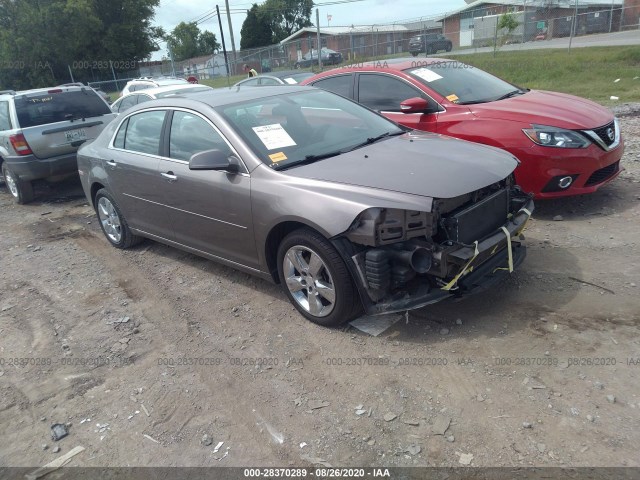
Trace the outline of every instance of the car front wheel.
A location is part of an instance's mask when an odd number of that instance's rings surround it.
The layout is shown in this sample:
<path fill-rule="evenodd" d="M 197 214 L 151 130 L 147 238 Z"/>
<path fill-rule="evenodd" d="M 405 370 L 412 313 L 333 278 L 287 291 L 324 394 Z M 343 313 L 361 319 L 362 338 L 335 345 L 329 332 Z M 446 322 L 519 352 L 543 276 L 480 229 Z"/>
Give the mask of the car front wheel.
<path fill-rule="evenodd" d="M 94 203 L 102 231 L 110 243 L 116 248 L 125 249 L 142 242 L 143 238 L 135 235 L 131 232 L 125 219 L 115 201 L 105 189 L 100 189 L 96 195 Z"/>
<path fill-rule="evenodd" d="M 361 311 L 361 304 L 350 274 L 343 260 L 329 241 L 313 230 L 305 228 L 294 231 L 286 236 L 281 243 L 278 250 L 278 268 L 280 281 L 289 300 L 304 317 L 313 322 L 325 326 L 337 326 L 350 320 Z"/>
<path fill-rule="evenodd" d="M 7 188 L 15 200 L 19 204 L 25 204 L 31 202 L 34 197 L 33 187 L 31 182 L 29 181 L 22 180 L 7 167 L 6 163 L 2 163 L 2 173 Z"/>

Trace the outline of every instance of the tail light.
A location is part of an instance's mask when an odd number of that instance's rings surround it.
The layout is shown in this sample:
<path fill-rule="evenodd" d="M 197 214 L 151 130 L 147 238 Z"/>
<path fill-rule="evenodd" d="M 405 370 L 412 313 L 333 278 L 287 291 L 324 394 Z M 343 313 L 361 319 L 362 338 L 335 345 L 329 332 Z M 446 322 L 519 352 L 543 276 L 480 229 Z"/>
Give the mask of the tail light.
<path fill-rule="evenodd" d="M 19 133 L 21 134 L 10 135 L 9 140 L 17 154 L 21 156 L 28 155 L 33 153 L 25 138 L 23 134 Z"/>

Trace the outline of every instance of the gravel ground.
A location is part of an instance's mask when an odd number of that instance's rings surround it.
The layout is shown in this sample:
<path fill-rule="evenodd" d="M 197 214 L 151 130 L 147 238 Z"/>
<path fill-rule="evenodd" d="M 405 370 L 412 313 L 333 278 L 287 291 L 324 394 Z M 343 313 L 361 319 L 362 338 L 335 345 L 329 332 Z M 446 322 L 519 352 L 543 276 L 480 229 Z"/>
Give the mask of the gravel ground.
<path fill-rule="evenodd" d="M 307 322 L 293 310 L 277 286 L 151 241 L 125 252 L 108 246 L 76 180 L 52 187 L 40 185 L 36 202 L 25 206 L 14 205 L 6 191 L 0 193 L 1 254 L 0 299 L 0 466 L 40 466 L 80 445 L 86 448 L 69 465 L 94 466 L 309 466 L 313 465 L 362 466 L 639 466 L 638 443 L 640 344 L 639 256 L 640 210 L 640 104 L 617 106 L 627 146 L 620 177 L 593 195 L 539 203 L 526 235 L 529 254 L 523 266 L 503 285 L 483 295 L 413 311 L 377 338 L 351 328 L 325 329 Z M 68 424 L 69 436 L 53 443 L 49 428 L 55 423 Z"/>

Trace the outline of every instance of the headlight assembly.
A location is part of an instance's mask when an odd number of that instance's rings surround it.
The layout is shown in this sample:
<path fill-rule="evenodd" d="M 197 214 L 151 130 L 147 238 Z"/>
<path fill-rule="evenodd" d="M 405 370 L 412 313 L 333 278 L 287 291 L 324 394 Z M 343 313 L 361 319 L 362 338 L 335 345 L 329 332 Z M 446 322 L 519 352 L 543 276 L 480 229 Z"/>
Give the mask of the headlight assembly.
<path fill-rule="evenodd" d="M 522 130 L 532 141 L 538 145 L 559 148 L 587 148 L 592 142 L 578 132 L 573 131 L 560 128 L 540 125 L 532 125 L 533 128 Z"/>

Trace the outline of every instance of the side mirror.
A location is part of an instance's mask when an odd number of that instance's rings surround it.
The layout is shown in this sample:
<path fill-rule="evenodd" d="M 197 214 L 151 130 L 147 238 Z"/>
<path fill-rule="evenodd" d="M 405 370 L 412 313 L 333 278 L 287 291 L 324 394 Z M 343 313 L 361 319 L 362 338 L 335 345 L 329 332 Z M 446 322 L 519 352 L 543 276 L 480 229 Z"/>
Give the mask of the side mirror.
<path fill-rule="evenodd" d="M 430 108 L 428 101 L 426 99 L 419 97 L 414 97 L 403 101 L 400 105 L 400 109 L 402 113 L 426 113 Z"/>
<path fill-rule="evenodd" d="M 191 156 L 189 163 L 189 170 L 207 170 L 226 171 L 230 173 L 239 173 L 240 168 L 238 159 L 233 156 L 229 156 L 220 150 L 215 149 L 199 152 Z"/>

